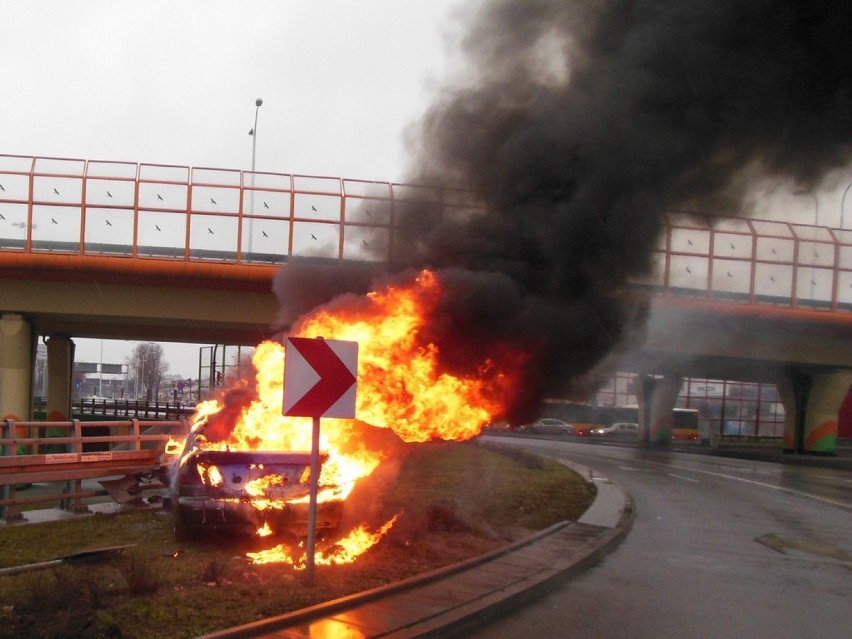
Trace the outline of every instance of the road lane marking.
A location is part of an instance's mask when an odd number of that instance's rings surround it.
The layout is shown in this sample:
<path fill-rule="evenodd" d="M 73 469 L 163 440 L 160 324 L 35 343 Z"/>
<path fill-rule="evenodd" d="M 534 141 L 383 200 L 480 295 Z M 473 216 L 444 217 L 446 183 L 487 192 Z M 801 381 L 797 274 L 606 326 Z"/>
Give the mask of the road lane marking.
<path fill-rule="evenodd" d="M 696 479 L 672 473 L 668 473 L 668 476 L 671 477 L 691 482 L 696 483 L 700 483 L 698 479 Z"/>
<path fill-rule="evenodd" d="M 836 507 L 852 512 L 852 504 L 810 493 L 746 478 L 713 471 L 691 468 L 658 462 L 637 459 L 638 463 L 642 463 L 707 475 L 728 479 L 745 483 L 811 499 Z"/>

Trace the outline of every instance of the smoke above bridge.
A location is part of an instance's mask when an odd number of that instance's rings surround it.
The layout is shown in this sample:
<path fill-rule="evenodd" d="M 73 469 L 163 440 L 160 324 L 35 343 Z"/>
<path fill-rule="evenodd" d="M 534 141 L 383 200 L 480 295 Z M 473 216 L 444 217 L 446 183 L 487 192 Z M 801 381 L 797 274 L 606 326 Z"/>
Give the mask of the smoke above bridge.
<path fill-rule="evenodd" d="M 408 141 L 413 163 L 407 182 L 465 189 L 481 194 L 486 213 L 467 217 L 439 216 L 427 209 L 403 211 L 401 231 L 396 235 L 395 274 L 427 266 L 438 271 L 445 288 L 440 321 L 432 325 L 430 339 L 438 345 L 448 369 L 464 369 L 496 340 L 515 338 L 537 345 L 527 380 L 530 392 L 516 411 L 523 414 L 545 393 L 564 391 L 619 344 L 626 330 L 643 323 L 646 309 L 628 293 L 626 278 L 646 272 L 665 210 L 692 210 L 743 215 L 746 191 L 757 177 L 787 178 L 803 188 L 815 186 L 827 171 L 849 164 L 852 132 L 852 49 L 848 45 L 852 13 L 845 2 L 706 0 L 631 1 L 483 0 L 466 13 L 462 43 L 463 69 L 444 85 L 423 119 L 411 129 Z M 374 273 L 352 269 L 320 272 L 286 267 L 274 284 L 289 319 L 343 292 L 364 293 Z"/>

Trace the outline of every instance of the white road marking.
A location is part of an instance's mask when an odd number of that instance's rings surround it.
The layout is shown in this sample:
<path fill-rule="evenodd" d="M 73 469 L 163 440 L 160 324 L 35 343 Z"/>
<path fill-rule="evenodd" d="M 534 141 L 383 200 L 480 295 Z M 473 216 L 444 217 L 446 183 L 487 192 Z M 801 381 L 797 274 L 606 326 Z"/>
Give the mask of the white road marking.
<path fill-rule="evenodd" d="M 672 473 L 668 473 L 668 476 L 671 477 L 695 483 L 700 483 L 699 480 L 681 475 L 676 474 Z"/>

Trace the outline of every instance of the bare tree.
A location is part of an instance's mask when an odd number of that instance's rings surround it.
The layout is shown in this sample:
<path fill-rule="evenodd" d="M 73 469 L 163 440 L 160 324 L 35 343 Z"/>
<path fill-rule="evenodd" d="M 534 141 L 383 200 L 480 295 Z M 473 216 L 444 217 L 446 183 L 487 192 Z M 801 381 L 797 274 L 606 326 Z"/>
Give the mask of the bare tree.
<path fill-rule="evenodd" d="M 133 372 L 136 383 L 136 395 L 139 396 L 140 392 L 144 393 L 146 401 L 151 401 L 153 397 L 158 391 L 162 377 L 167 371 L 169 366 L 167 361 L 165 361 L 163 347 L 156 343 L 149 342 L 138 344 L 127 360 L 128 369 Z"/>

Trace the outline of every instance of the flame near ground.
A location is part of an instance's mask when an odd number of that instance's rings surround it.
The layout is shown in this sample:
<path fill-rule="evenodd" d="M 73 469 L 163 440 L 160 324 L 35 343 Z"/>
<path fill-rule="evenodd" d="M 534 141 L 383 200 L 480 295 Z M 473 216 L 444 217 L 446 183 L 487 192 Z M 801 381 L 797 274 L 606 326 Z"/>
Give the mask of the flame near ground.
<path fill-rule="evenodd" d="M 320 486 L 334 486 L 333 490 L 321 490 L 318 499 L 346 499 L 358 481 L 370 476 L 390 452 L 367 446 L 364 431 L 372 427 L 390 429 L 404 442 L 426 442 L 432 440 L 466 440 L 474 437 L 511 402 L 525 356 L 516 350 L 502 369 L 497 362 L 486 358 L 465 374 L 443 370 L 438 346 L 423 339 L 421 329 L 436 321 L 435 314 L 442 292 L 439 276 L 425 269 L 402 283 L 391 284 L 362 296 L 343 296 L 303 318 L 294 326 L 291 335 L 353 341 L 359 344 L 356 420 L 324 419 L 320 434 L 320 450 L 328 455 L 319 479 Z M 256 372 L 253 382 L 242 380 L 218 399 L 199 403 L 193 421 L 193 431 L 204 432 L 195 438 L 205 450 L 307 451 L 311 449 L 311 419 L 282 416 L 285 355 L 282 343 L 268 340 L 257 346 L 252 362 Z M 395 522 L 397 515 L 372 532 L 363 523 L 315 554 L 316 565 L 350 563 L 380 540 Z M 283 545 L 247 555 L 256 563 L 284 562 L 300 569 L 306 565 L 304 544 Z M 274 507 L 258 488 L 255 508 Z M 259 537 L 276 532 L 261 528 Z"/>

